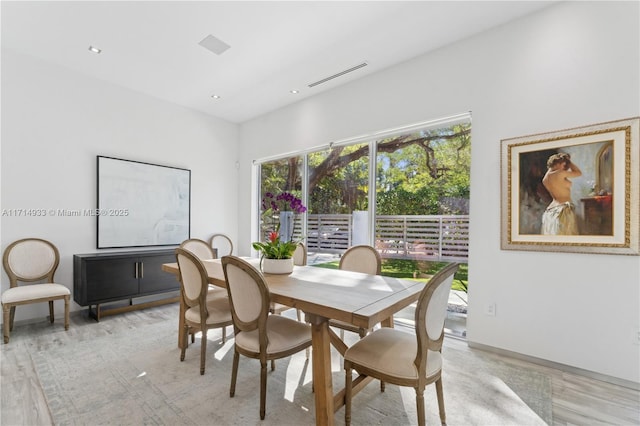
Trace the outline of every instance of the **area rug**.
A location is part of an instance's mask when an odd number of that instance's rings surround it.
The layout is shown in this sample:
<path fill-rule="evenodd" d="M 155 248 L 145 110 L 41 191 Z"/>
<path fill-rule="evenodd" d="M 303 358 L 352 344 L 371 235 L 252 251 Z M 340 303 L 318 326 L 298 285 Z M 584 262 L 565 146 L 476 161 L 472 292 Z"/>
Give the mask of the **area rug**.
<path fill-rule="evenodd" d="M 206 372 L 201 376 L 199 372 L 200 339 L 187 348 L 185 362 L 179 362 L 180 352 L 177 346 L 177 324 L 164 321 L 114 334 L 103 334 L 95 338 L 32 354 L 33 361 L 56 425 L 310 425 L 315 423 L 314 404 L 311 382 L 311 358 L 307 359 L 304 352 L 276 361 L 276 370 L 268 373 L 266 419 L 259 421 L 259 365 L 257 361 L 241 357 L 235 398 L 228 397 L 233 353 L 233 339 L 222 345 L 219 330 L 211 330 L 208 338 Z M 448 425 L 541 425 L 551 422 L 550 384 L 548 378 L 539 373 L 490 362 L 475 354 L 446 347 L 443 380 Z M 378 383 L 374 382 L 354 397 L 352 420 L 353 425 L 408 425 L 417 423 L 414 389 L 388 385 L 384 393 L 380 393 Z M 435 387 L 430 385 L 424 393 L 428 424 L 439 424 Z M 334 389 L 342 387 L 345 381 L 339 355 L 334 352 L 332 362 Z M 336 424 L 343 424 L 344 408 L 336 412 Z"/>

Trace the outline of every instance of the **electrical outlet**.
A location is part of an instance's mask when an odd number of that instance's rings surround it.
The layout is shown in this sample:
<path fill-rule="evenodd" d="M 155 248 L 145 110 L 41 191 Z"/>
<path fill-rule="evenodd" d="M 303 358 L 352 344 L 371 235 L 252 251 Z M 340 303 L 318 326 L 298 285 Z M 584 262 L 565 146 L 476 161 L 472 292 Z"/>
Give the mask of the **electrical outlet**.
<path fill-rule="evenodd" d="M 632 333 L 631 335 L 632 339 L 631 339 L 633 344 L 638 345 L 640 345 L 640 327 L 634 327 L 636 328 L 632 328 Z"/>
<path fill-rule="evenodd" d="M 491 304 L 487 304 L 485 308 L 485 314 L 488 316 L 495 316 L 496 314 L 496 304 L 494 303 L 489 303 Z"/>

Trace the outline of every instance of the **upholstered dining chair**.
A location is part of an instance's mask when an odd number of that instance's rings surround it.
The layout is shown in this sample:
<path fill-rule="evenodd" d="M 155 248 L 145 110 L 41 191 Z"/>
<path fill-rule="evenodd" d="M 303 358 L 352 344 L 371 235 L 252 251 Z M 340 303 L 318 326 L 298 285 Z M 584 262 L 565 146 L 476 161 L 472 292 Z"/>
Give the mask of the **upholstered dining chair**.
<path fill-rule="evenodd" d="M 225 234 L 217 233 L 212 235 L 209 241 L 210 245 L 213 249 L 215 254 L 215 258 L 220 258 L 226 255 L 233 255 L 233 243 L 230 237 Z"/>
<path fill-rule="evenodd" d="M 210 244 L 203 240 L 196 238 L 192 238 L 182 242 L 180 245 L 181 248 L 188 250 L 202 260 L 215 259 L 215 253 Z"/>
<path fill-rule="evenodd" d="M 240 355 L 255 359 L 259 359 L 261 367 L 260 380 L 260 418 L 264 420 L 266 409 L 267 369 L 267 361 L 287 357 L 311 346 L 311 329 L 309 325 L 283 316 L 269 314 L 270 300 L 270 293 L 262 274 L 249 263 L 235 256 L 226 256 L 222 258 L 222 263 L 230 302 L 235 334 L 235 346 L 230 389 L 230 396 L 234 397 Z"/>
<path fill-rule="evenodd" d="M 307 263 L 307 249 L 305 243 L 299 242 L 293 254 L 293 259 L 294 265 L 301 266 L 305 266 Z M 290 306 L 288 306 L 272 302 L 271 307 L 271 312 L 278 315 L 287 310 L 292 309 Z M 301 316 L 301 312 L 298 308 L 296 310 L 298 322 L 302 320 Z"/>
<path fill-rule="evenodd" d="M 215 258 L 215 253 L 210 244 L 203 240 L 196 238 L 192 238 L 181 242 L 180 247 L 191 252 L 201 260 L 209 260 Z M 209 285 L 207 295 L 207 300 L 212 300 L 216 298 L 227 298 L 227 293 L 224 288 L 213 285 Z M 189 332 L 191 336 L 191 342 L 195 343 L 195 333 L 199 330 L 196 326 L 195 328 L 190 328 Z M 226 327 L 222 327 L 222 343 L 226 343 Z M 180 315 L 184 315 L 183 311 Z"/>
<path fill-rule="evenodd" d="M 444 337 L 444 326 L 450 289 L 454 275 L 458 268 L 458 264 L 454 263 L 448 265 L 429 280 L 419 296 L 415 313 L 415 335 L 391 328 L 380 328 L 367 335 L 347 349 L 344 355 L 345 381 L 345 424 L 350 425 L 354 382 L 352 376 L 353 368 L 360 374 L 356 382 L 368 376 L 381 380 L 381 391 L 384 391 L 384 382 L 415 388 L 416 400 L 418 423 L 421 426 L 425 425 L 424 390 L 427 384 L 435 383 L 441 423 L 446 425 L 446 420 L 441 373 L 443 362 L 441 351 Z"/>
<path fill-rule="evenodd" d="M 228 298 L 208 298 L 208 274 L 201 260 L 191 252 L 182 248 L 176 248 L 176 257 L 179 269 L 182 296 L 186 307 L 184 315 L 185 325 L 180 360 L 184 362 L 188 336 L 190 329 L 198 329 L 202 332 L 200 363 L 200 375 L 204 374 L 205 370 L 207 338 L 207 329 L 218 328 L 224 328 L 232 324 L 232 320 Z"/>
<path fill-rule="evenodd" d="M 8 343 L 13 326 L 16 306 L 20 305 L 44 302 L 49 302 L 49 321 L 54 324 L 54 300 L 64 299 L 64 326 L 67 331 L 69 327 L 69 314 L 70 290 L 64 285 L 54 283 L 54 275 L 59 264 L 59 252 L 55 245 L 48 241 L 36 238 L 25 238 L 12 243 L 6 248 L 3 258 L 3 265 L 10 282 L 10 288 L 4 291 L 1 296 L 3 315 L 4 343 Z M 19 285 L 19 283 L 33 283 L 42 282 L 35 284 L 27 284 Z"/>
<path fill-rule="evenodd" d="M 378 251 L 373 247 L 366 245 L 357 245 L 349 248 L 342 256 L 339 263 L 339 269 L 348 271 L 364 273 L 372 275 L 381 275 L 381 257 Z M 364 337 L 370 330 L 360 328 L 346 322 L 335 320 L 330 320 L 329 325 L 340 329 L 341 338 L 344 338 L 344 330 L 358 333 L 360 337 Z"/>

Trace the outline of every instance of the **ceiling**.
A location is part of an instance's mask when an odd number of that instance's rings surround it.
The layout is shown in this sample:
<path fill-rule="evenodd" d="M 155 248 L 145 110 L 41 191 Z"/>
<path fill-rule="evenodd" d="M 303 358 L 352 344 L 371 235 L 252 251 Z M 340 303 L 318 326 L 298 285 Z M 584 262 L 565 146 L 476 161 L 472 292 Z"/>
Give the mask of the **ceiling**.
<path fill-rule="evenodd" d="M 73 1 L 15 2 L 1 1 L 1 47 L 40 58 L 93 77 L 236 123 L 240 123 L 407 60 L 456 41 L 536 11 L 554 2 L 526 1 L 388 1 L 279 1 L 192 1 Z M 213 53 L 198 44 L 210 34 L 230 47 L 221 54 Z M 308 85 L 366 62 L 366 66 L 312 87 Z M 90 53 L 89 45 L 101 48 L 101 54 Z"/>

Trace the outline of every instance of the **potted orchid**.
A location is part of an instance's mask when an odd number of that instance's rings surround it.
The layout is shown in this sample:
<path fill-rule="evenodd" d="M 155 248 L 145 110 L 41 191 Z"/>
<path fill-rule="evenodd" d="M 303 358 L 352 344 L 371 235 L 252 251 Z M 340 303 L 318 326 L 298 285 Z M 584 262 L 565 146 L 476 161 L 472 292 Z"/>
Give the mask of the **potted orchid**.
<path fill-rule="evenodd" d="M 262 215 L 263 225 L 267 239 L 263 242 L 254 242 L 251 246 L 261 254 L 261 267 L 264 273 L 290 273 L 293 269 L 293 254 L 300 241 L 293 239 L 293 221 L 294 215 L 301 214 L 307 211 L 301 200 L 288 192 L 283 192 L 277 195 L 267 192 L 262 201 Z M 284 222 L 284 229 L 282 227 Z"/>

